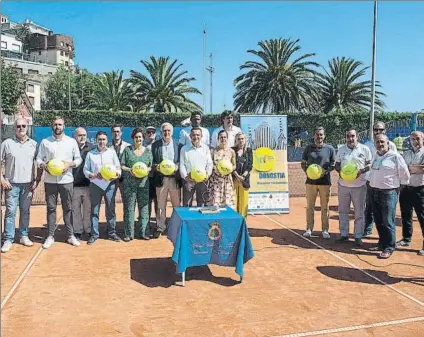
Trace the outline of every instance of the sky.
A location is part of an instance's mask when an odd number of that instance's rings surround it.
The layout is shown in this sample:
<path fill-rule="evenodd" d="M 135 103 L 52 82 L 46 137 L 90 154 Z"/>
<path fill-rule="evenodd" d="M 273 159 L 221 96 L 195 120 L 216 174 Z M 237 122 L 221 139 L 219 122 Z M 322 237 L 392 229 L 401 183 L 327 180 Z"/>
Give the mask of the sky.
<path fill-rule="evenodd" d="M 21 22 L 27 18 L 58 33 L 74 36 L 76 63 L 92 72 L 101 72 L 122 69 L 128 77 L 130 70 L 144 71 L 140 61 L 151 57 L 168 56 L 179 61 L 188 74 L 197 80 L 192 84 L 202 92 L 203 80 L 203 24 L 207 29 L 207 56 L 213 53 L 213 113 L 233 108 L 234 79 L 241 74 L 240 65 L 249 60 L 257 60 L 254 56 L 246 52 L 250 49 L 258 49 L 258 41 L 274 38 L 300 39 L 301 53 L 316 53 L 314 60 L 327 68 L 329 58 L 346 56 L 358 60 L 371 67 L 372 57 L 373 1 L 349 2 L 345 1 L 333 2 L 241 2 L 57 2 L 16 2 L 2 1 L 2 13 L 9 15 L 10 21 Z M 424 2 L 379 2 L 378 12 L 376 78 L 381 84 L 386 95 L 384 99 L 387 111 L 419 111 L 424 108 Z M 210 111 L 209 73 L 207 72 L 206 111 Z M 201 96 L 191 98 L 201 105 L 203 100 Z M 367 70 L 367 79 L 371 79 L 371 71 Z"/>

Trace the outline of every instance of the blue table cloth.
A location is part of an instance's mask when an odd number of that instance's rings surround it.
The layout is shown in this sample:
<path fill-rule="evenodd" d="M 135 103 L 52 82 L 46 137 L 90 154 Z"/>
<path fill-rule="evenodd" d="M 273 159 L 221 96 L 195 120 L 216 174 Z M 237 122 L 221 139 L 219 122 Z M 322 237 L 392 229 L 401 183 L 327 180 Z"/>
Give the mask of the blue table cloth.
<path fill-rule="evenodd" d="M 182 273 L 189 267 L 211 264 L 226 266 L 235 266 L 237 274 L 243 279 L 243 265 L 254 256 L 253 250 L 245 219 L 239 214 L 229 207 L 222 209 L 219 213 L 211 214 L 201 214 L 196 207 L 175 207 L 168 226 L 168 239 L 174 244 L 174 251 L 172 257 L 177 266 L 177 272 Z"/>

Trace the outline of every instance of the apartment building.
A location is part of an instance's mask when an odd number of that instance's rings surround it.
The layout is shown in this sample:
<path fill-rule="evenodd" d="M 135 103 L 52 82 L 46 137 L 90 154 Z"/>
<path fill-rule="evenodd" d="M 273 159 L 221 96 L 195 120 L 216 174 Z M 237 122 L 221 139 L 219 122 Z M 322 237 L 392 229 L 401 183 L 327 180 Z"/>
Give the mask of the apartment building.
<path fill-rule="evenodd" d="M 52 30 L 34 23 L 28 19 L 21 23 L 14 22 L 10 21 L 7 15 L 1 15 L 1 55 L 5 63 L 15 68 L 25 76 L 26 82 L 26 97 L 23 97 L 21 105 L 29 105 L 28 110 L 41 110 L 41 101 L 43 94 L 43 88 L 48 76 L 55 73 L 60 65 L 74 67 L 74 43 L 72 37 L 62 34 L 54 34 Z M 25 47 L 21 41 L 16 40 L 16 34 L 23 26 L 27 27 L 30 34 L 29 42 Z"/>

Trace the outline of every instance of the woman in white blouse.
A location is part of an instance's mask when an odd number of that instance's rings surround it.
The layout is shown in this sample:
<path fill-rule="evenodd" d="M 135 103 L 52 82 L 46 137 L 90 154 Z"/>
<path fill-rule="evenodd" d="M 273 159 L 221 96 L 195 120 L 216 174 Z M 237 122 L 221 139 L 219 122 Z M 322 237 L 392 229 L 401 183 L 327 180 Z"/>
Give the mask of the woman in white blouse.
<path fill-rule="evenodd" d="M 389 149 L 389 140 L 387 136 L 383 134 L 379 134 L 375 136 L 375 146 L 377 151 L 372 160 L 369 178 L 371 190 L 371 200 L 376 226 L 379 236 L 378 247 L 373 249 L 380 251 L 380 258 L 385 259 L 389 258 L 394 252 L 396 244 L 396 227 L 395 223 L 396 207 L 398 200 L 399 186 L 408 183 L 410 176 L 408 168 L 404 160 L 400 154 Z"/>

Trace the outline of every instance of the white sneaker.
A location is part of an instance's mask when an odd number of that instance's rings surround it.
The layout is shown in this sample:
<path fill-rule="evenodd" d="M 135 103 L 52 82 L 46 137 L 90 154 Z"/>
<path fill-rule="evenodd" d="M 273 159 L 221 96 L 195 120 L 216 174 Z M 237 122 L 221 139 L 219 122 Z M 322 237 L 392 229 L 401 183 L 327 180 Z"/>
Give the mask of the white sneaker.
<path fill-rule="evenodd" d="M 309 229 L 307 229 L 303 235 L 305 237 L 311 237 L 312 233 L 313 232 Z"/>
<path fill-rule="evenodd" d="M 323 231 L 322 234 L 323 238 L 326 239 L 330 239 L 331 237 L 329 233 L 327 232 L 329 231 Z"/>
<path fill-rule="evenodd" d="M 51 247 L 51 245 L 53 245 L 55 241 L 53 236 L 48 236 L 48 238 L 47 238 L 42 246 L 42 248 L 47 249 Z"/>
<path fill-rule="evenodd" d="M 8 252 L 12 246 L 12 241 L 6 240 L 3 245 L 1 249 L 1 252 L 4 253 Z"/>
<path fill-rule="evenodd" d="M 29 247 L 33 246 L 33 242 L 30 240 L 28 236 L 22 236 L 20 239 L 20 243 L 25 246 L 28 247 Z"/>
<path fill-rule="evenodd" d="M 72 245 L 77 247 L 81 245 L 80 240 L 79 242 L 73 234 L 72 236 L 70 236 L 67 240 L 68 243 Z"/>

